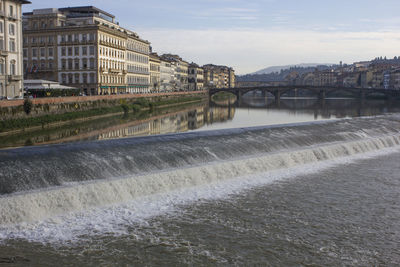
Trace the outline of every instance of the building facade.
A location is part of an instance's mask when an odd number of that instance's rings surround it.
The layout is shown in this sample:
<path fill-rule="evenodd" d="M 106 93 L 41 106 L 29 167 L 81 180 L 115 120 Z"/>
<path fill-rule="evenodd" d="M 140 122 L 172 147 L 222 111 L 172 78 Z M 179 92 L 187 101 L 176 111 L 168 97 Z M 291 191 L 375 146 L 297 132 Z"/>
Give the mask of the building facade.
<path fill-rule="evenodd" d="M 160 91 L 163 92 L 169 92 L 174 91 L 175 85 L 175 68 L 174 63 L 168 60 L 162 59 L 160 59 Z"/>
<path fill-rule="evenodd" d="M 22 44 L 23 40 L 22 31 L 22 4 L 30 4 L 30 1 L 20 0 L 2 0 L 0 3 L 0 99 L 6 98 L 10 99 L 23 97 L 24 92 L 23 85 L 23 55 Z"/>
<path fill-rule="evenodd" d="M 144 93 L 149 91 L 149 51 L 150 43 L 142 39 L 135 33 L 119 26 L 114 16 L 93 6 L 76 7 L 55 9 L 40 9 L 24 14 L 24 57 L 25 77 L 32 79 L 46 79 L 60 82 L 62 84 L 82 89 L 80 93 L 86 95 L 132 93 Z"/>
<path fill-rule="evenodd" d="M 188 71 L 189 72 L 188 77 L 189 89 L 190 91 L 203 90 L 204 80 L 204 73 L 203 69 L 196 64 L 195 63 L 191 63 L 189 66 Z"/>
<path fill-rule="evenodd" d="M 235 87 L 235 74 L 233 69 L 229 67 L 225 66 L 221 66 L 210 64 L 208 64 L 203 66 L 204 72 L 204 86 L 207 88 L 231 88 Z"/>
<path fill-rule="evenodd" d="M 151 53 L 150 56 L 150 86 L 153 92 L 159 92 L 160 90 L 160 69 L 161 61 L 159 56 L 155 53 Z"/>

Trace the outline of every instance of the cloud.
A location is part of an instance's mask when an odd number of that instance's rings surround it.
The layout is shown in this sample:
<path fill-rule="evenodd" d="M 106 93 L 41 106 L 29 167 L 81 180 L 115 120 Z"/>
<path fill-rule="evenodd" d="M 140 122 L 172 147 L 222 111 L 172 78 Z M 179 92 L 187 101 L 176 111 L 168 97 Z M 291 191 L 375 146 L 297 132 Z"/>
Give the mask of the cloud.
<path fill-rule="evenodd" d="M 192 17 L 201 19 L 224 20 L 230 19 L 231 20 L 255 20 L 259 19 L 258 10 L 249 8 L 222 7 L 220 8 L 207 8 L 202 10 L 191 12 Z"/>
<path fill-rule="evenodd" d="M 236 69 L 237 73 L 244 74 L 272 65 L 283 65 L 301 62 L 336 62 L 343 61 L 349 63 L 361 60 L 368 60 L 380 56 L 392 57 L 400 54 L 398 50 L 398 40 L 400 36 L 400 32 L 332 32 L 326 33 L 310 31 L 279 31 L 246 29 L 208 30 L 138 29 L 143 38 L 150 40 L 155 51 L 161 53 L 175 53 L 180 55 L 188 61 L 192 61 L 202 64 L 212 63 L 232 66 Z"/>

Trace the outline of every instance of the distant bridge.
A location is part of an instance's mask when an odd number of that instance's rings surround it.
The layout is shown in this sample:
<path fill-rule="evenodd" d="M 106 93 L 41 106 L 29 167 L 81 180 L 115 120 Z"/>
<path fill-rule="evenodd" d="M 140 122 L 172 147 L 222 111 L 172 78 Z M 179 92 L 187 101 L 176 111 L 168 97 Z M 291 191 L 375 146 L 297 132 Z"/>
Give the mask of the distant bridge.
<path fill-rule="evenodd" d="M 258 86 L 246 87 L 224 88 L 213 88 L 209 90 L 210 97 L 215 94 L 219 92 L 229 92 L 237 96 L 237 100 L 241 101 L 242 96 L 247 93 L 253 91 L 261 91 L 264 97 L 268 93 L 272 94 L 275 98 L 275 100 L 279 102 L 281 96 L 287 93 L 298 90 L 307 91 L 318 97 L 320 99 L 324 99 L 330 94 L 336 92 L 345 92 L 349 93 L 354 97 L 363 99 L 369 95 L 374 94 L 381 94 L 386 96 L 390 98 L 396 97 L 400 97 L 400 90 L 387 89 L 367 88 L 337 87 L 339 86 L 319 86 L 291 85 L 289 86 Z"/>

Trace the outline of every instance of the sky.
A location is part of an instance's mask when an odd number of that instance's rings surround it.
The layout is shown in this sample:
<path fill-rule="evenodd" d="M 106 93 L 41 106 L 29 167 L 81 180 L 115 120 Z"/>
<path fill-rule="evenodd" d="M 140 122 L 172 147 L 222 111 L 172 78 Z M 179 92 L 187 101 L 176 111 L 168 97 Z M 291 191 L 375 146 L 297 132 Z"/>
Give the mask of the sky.
<path fill-rule="evenodd" d="M 358 61 L 369 60 L 379 56 L 386 56 L 390 58 L 400 55 L 400 0 L 336 0 L 332 1 L 316 0 L 146 0 L 113 0 L 31 0 L 32 4 L 23 6 L 24 13 L 39 8 L 56 8 L 72 6 L 93 5 L 116 16 L 116 20 L 124 27 L 137 32 L 141 38 L 150 41 L 154 51 L 160 54 L 167 53 L 178 54 L 187 61 L 197 63 L 201 65 L 211 63 L 233 67 L 237 74 L 245 74 L 257 71 L 266 67 L 305 63 L 352 63 Z"/>

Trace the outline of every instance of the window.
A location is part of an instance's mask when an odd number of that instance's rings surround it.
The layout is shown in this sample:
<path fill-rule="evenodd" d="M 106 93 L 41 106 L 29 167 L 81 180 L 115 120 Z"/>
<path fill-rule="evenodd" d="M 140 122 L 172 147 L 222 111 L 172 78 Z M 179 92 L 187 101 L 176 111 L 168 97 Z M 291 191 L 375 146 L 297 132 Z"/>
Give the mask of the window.
<path fill-rule="evenodd" d="M 15 24 L 9 24 L 9 34 L 13 36 L 15 35 Z"/>
<path fill-rule="evenodd" d="M 0 74 L 4 74 L 5 68 L 4 60 L 0 60 Z"/>
<path fill-rule="evenodd" d="M 72 35 L 68 35 L 67 38 L 68 42 L 72 42 Z"/>
<path fill-rule="evenodd" d="M 90 55 L 94 55 L 95 53 L 95 47 L 93 46 L 91 46 L 89 47 Z"/>
<path fill-rule="evenodd" d="M 37 38 L 36 37 L 32 37 L 32 43 L 35 44 L 36 44 L 37 40 Z"/>
<path fill-rule="evenodd" d="M 75 59 L 75 70 L 79 70 L 79 61 L 80 63 L 79 59 Z"/>
<path fill-rule="evenodd" d="M 90 73 L 89 79 L 89 83 L 95 83 L 95 74 L 94 73 Z"/>
<path fill-rule="evenodd" d="M 92 32 L 89 36 L 89 40 L 92 41 L 96 40 L 95 39 L 95 36 Z"/>
<path fill-rule="evenodd" d="M 9 49 L 11 52 L 15 52 L 16 50 L 15 39 L 10 38 L 12 39 L 9 40 Z"/>
<path fill-rule="evenodd" d="M 82 77 L 83 75 L 83 83 L 86 84 L 87 82 L 87 73 L 83 73 Z"/>
<path fill-rule="evenodd" d="M 87 60 L 88 59 L 84 58 L 82 60 L 83 69 L 86 69 L 87 67 Z"/>
<path fill-rule="evenodd" d="M 88 47 L 84 46 L 82 48 L 82 55 L 87 55 L 87 48 Z"/>
<path fill-rule="evenodd" d="M 0 37 L 0 50 L 4 50 L 4 41 L 3 37 Z"/>
<path fill-rule="evenodd" d="M 42 60 L 40 62 L 40 69 L 45 69 L 46 67 L 45 62 L 46 61 Z"/>
<path fill-rule="evenodd" d="M 15 60 L 11 60 L 10 65 L 10 74 L 12 75 L 16 75 L 16 62 Z"/>
<path fill-rule="evenodd" d="M 49 36 L 48 39 L 48 40 L 51 45 L 54 41 L 54 36 Z"/>
<path fill-rule="evenodd" d="M 68 69 L 72 70 L 73 68 L 73 60 L 72 59 L 68 59 Z"/>
<path fill-rule="evenodd" d="M 62 75 L 62 83 L 65 84 L 66 84 L 66 74 L 62 74 L 61 77 Z"/>
<path fill-rule="evenodd" d="M 61 66 L 64 71 L 66 68 L 66 60 L 64 59 L 62 59 L 62 66 Z"/>
<path fill-rule="evenodd" d="M 0 33 L 3 33 L 4 32 L 3 28 L 4 30 L 4 26 L 3 21 L 0 21 Z"/>
<path fill-rule="evenodd" d="M 27 49 L 23 49 L 23 57 L 28 57 L 28 54 Z"/>
<path fill-rule="evenodd" d="M 87 34 L 82 34 L 82 41 L 87 41 Z"/>
<path fill-rule="evenodd" d="M 79 56 L 80 52 L 79 54 L 79 47 L 77 46 L 75 47 L 74 48 L 75 51 L 74 52 L 75 56 Z"/>
<path fill-rule="evenodd" d="M 63 47 L 61 49 L 61 54 L 62 56 L 66 56 L 66 49 L 67 48 Z"/>
<path fill-rule="evenodd" d="M 95 67 L 95 62 L 93 58 L 90 58 L 90 69 L 94 69 Z"/>
<path fill-rule="evenodd" d="M 61 42 L 65 42 L 66 40 L 65 35 L 61 35 Z"/>
<path fill-rule="evenodd" d="M 79 41 L 79 34 L 74 34 L 74 40 L 75 42 Z"/>
<path fill-rule="evenodd" d="M 73 52 L 72 47 L 68 47 L 68 56 L 72 56 L 73 54 Z"/>
<path fill-rule="evenodd" d="M 45 43 L 45 39 L 47 39 L 43 36 L 41 37 L 40 38 L 40 43 L 43 44 Z"/>
<path fill-rule="evenodd" d="M 54 53 L 53 48 L 48 48 L 48 55 L 49 57 L 53 57 L 54 56 L 53 53 L 53 51 Z"/>
<path fill-rule="evenodd" d="M 40 57 L 45 57 L 46 56 L 45 49 L 46 48 L 40 48 Z"/>
<path fill-rule="evenodd" d="M 11 4 L 9 7 L 9 16 L 13 17 L 14 15 L 14 8 Z"/>
<path fill-rule="evenodd" d="M 72 84 L 73 82 L 73 75 L 72 74 L 68 74 L 68 83 Z"/>
<path fill-rule="evenodd" d="M 81 74 L 77 73 L 73 76 L 75 76 L 75 82 L 76 84 L 80 83 L 80 75 Z"/>
<path fill-rule="evenodd" d="M 53 69 L 53 62 L 51 59 L 48 63 L 48 67 L 49 69 Z"/>

